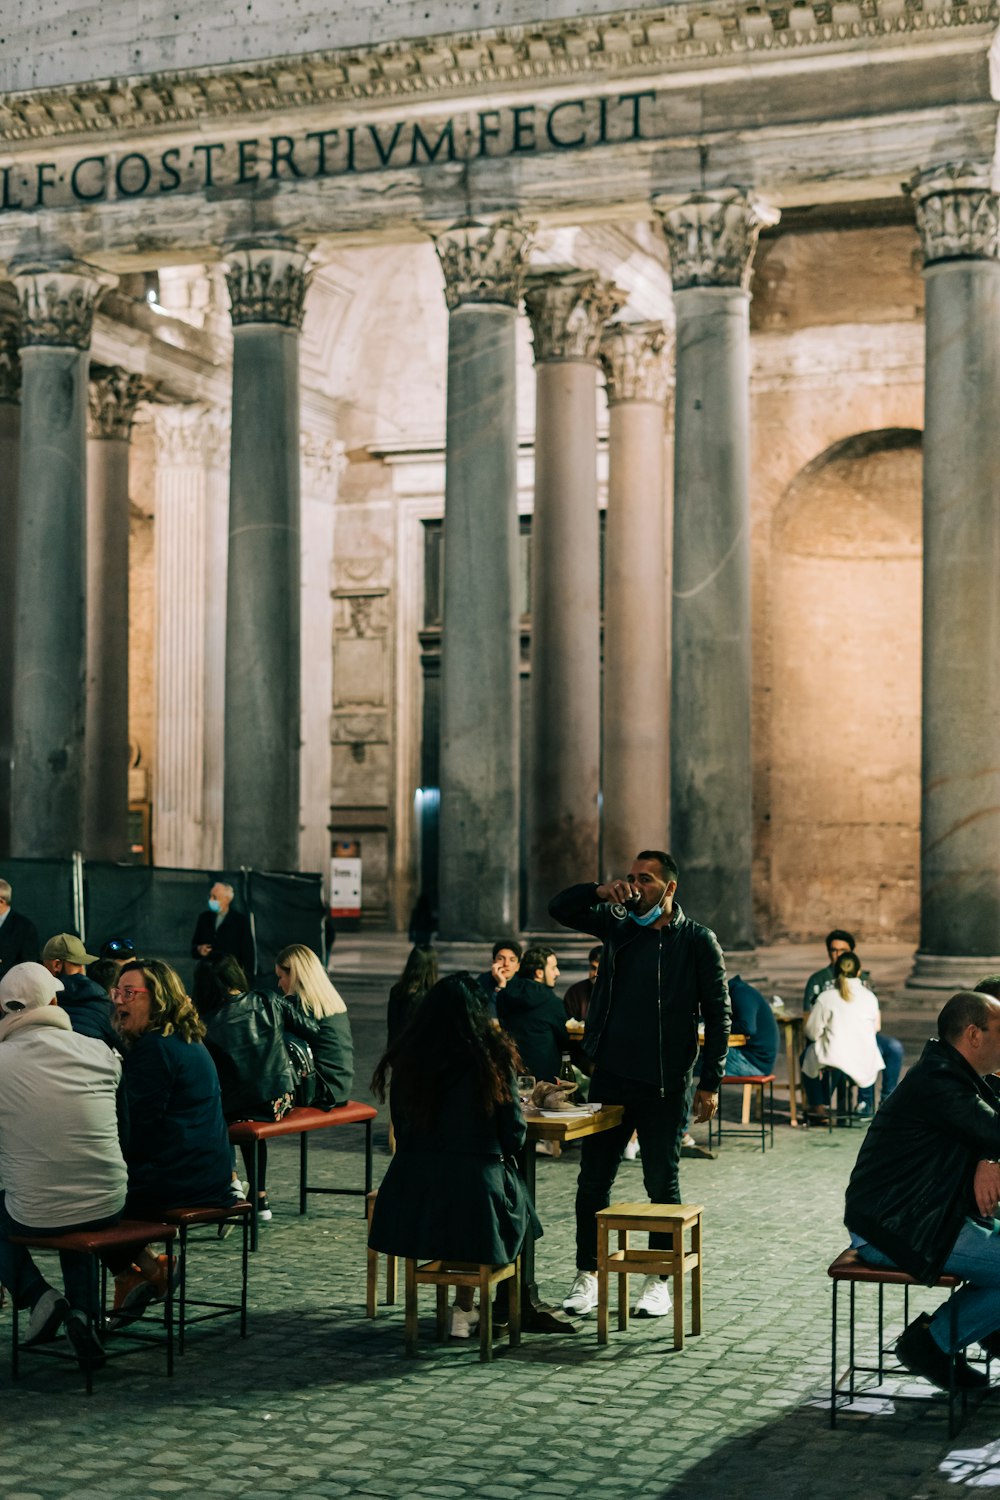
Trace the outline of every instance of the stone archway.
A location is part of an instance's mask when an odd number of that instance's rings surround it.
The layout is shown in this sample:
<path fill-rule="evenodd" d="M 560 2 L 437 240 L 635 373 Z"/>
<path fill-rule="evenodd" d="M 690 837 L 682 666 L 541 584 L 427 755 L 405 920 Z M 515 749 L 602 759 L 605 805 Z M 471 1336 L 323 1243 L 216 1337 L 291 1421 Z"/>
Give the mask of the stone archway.
<path fill-rule="evenodd" d="M 775 510 L 773 537 L 774 593 L 772 761 L 771 768 L 772 909 L 776 934 L 811 938 L 841 924 L 868 938 L 917 939 L 919 909 L 921 581 L 921 434 L 909 428 L 866 432 L 834 445 L 799 472 Z"/>

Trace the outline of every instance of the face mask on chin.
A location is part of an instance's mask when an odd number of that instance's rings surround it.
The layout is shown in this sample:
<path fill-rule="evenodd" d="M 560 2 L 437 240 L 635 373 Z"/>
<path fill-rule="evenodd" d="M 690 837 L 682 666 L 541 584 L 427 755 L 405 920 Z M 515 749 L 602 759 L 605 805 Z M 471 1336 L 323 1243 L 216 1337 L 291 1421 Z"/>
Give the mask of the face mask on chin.
<path fill-rule="evenodd" d="M 630 919 L 638 925 L 642 927 L 647 927 L 653 924 L 659 917 L 663 915 L 663 898 L 661 897 L 660 902 L 645 913 L 641 915 L 634 912 L 629 912 Z"/>

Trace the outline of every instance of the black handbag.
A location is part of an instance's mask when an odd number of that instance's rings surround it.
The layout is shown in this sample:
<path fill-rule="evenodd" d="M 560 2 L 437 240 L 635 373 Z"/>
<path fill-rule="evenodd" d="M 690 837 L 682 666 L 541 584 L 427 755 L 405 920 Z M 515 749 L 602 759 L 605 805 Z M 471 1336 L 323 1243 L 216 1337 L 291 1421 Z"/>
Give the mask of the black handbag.
<path fill-rule="evenodd" d="M 285 1046 L 295 1079 L 294 1101 L 295 1107 L 307 1107 L 313 1105 L 317 1091 L 317 1080 L 315 1063 L 311 1047 L 301 1038 L 286 1034 L 284 1038 Z"/>

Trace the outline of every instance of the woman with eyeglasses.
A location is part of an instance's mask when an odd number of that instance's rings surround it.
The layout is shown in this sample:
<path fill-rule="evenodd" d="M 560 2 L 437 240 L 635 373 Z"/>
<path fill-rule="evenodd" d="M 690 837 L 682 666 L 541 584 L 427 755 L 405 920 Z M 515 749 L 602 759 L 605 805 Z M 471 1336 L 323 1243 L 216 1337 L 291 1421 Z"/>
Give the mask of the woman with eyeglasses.
<path fill-rule="evenodd" d="M 319 1022 L 318 1034 L 311 1042 L 315 1065 L 317 1083 L 314 1107 L 329 1109 L 348 1103 L 353 1082 L 353 1039 L 346 1005 L 327 975 L 317 955 L 304 945 L 294 944 L 284 948 L 277 955 L 275 973 L 281 992 Z"/>
<path fill-rule="evenodd" d="M 129 1114 L 129 1136 L 125 1156 L 128 1169 L 127 1218 L 156 1219 L 168 1208 L 224 1206 L 232 1201 L 230 1148 L 215 1065 L 203 1043 L 205 1029 L 175 970 L 163 961 L 130 959 L 123 967 L 113 994 L 118 1034 L 124 1046 L 124 1075 Z M 168 1266 L 144 1248 L 135 1262 L 108 1260 L 116 1281 L 114 1310 L 119 1323 L 130 1321 L 166 1294 Z"/>

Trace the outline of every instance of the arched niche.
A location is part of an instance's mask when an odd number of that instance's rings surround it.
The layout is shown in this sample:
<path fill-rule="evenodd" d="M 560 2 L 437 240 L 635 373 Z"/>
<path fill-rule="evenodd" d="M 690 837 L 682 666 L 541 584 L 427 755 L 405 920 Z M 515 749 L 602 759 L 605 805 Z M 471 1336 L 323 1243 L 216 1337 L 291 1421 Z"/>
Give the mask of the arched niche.
<path fill-rule="evenodd" d="M 773 703 L 771 747 L 772 907 L 775 933 L 806 939 L 843 924 L 871 941 L 880 936 L 916 940 L 918 929 L 921 647 L 921 433 L 908 428 L 865 432 L 835 444 L 799 472 L 774 513 Z"/>

